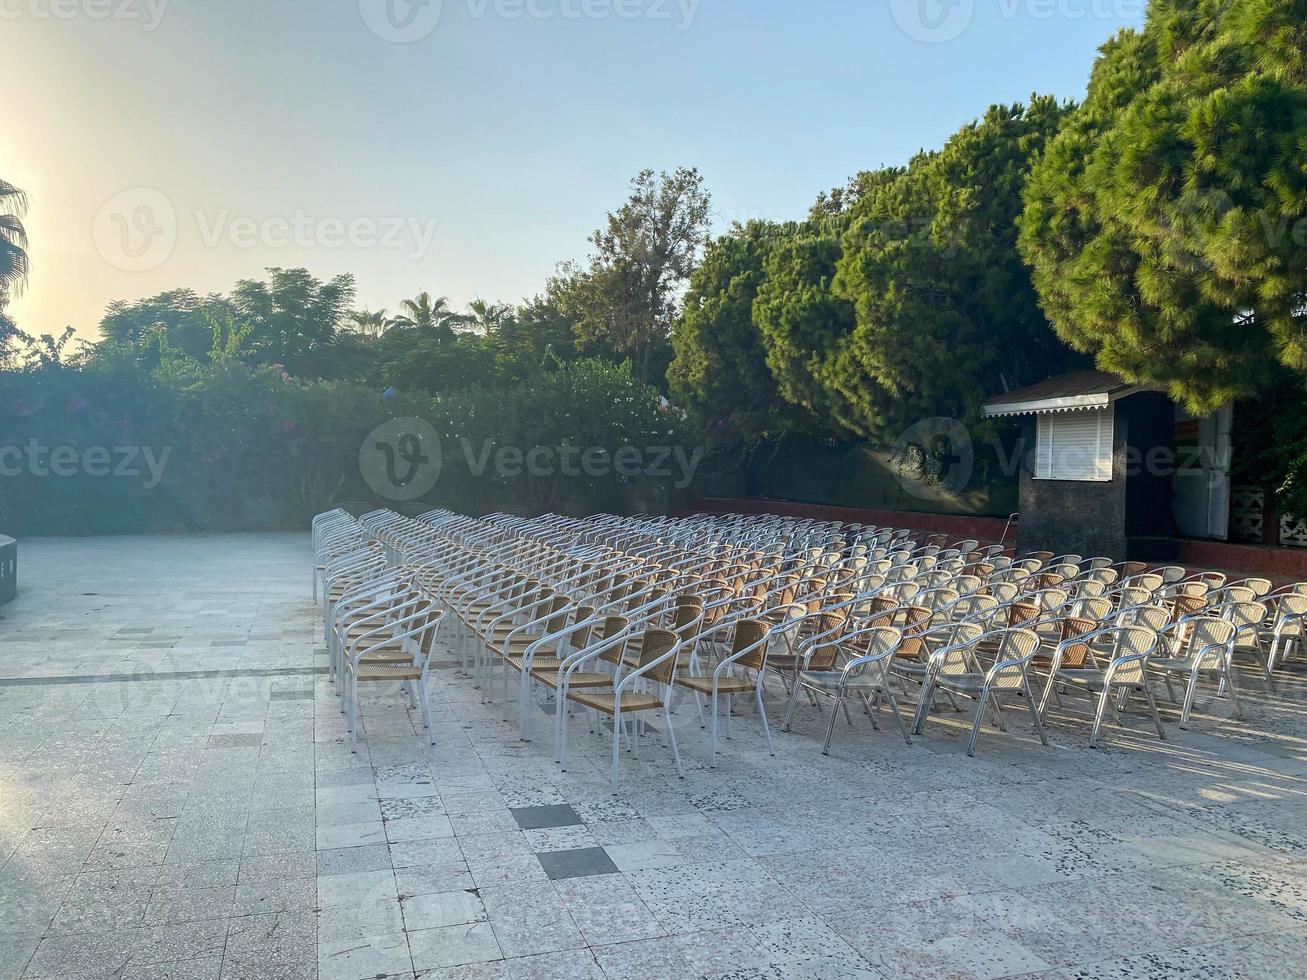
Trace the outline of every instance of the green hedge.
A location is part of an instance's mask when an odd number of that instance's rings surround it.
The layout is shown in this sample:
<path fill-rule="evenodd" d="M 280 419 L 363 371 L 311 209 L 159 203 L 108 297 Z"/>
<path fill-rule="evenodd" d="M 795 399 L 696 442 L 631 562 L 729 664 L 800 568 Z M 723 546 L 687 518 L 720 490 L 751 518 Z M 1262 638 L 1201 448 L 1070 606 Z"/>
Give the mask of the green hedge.
<path fill-rule="evenodd" d="M 0 528 L 15 536 L 304 528 L 312 514 L 344 502 L 356 507 L 395 506 L 411 512 L 440 506 L 473 512 L 502 509 L 526 512 L 661 509 L 677 491 L 678 477 L 608 474 L 584 475 L 497 472 L 494 462 L 501 448 L 558 460 L 560 453 L 596 446 L 615 454 L 624 446 L 671 445 L 690 458 L 682 423 L 651 388 L 633 381 L 628 368 L 583 360 L 506 389 L 469 388 L 443 398 L 375 390 L 351 383 L 295 380 L 276 368 L 253 369 L 235 364 L 159 371 L 60 367 L 0 375 Z M 436 485 L 420 499 L 400 502 L 378 493 L 360 474 L 359 452 L 370 432 L 391 419 L 408 417 L 425 419 L 441 437 L 443 465 Z"/>

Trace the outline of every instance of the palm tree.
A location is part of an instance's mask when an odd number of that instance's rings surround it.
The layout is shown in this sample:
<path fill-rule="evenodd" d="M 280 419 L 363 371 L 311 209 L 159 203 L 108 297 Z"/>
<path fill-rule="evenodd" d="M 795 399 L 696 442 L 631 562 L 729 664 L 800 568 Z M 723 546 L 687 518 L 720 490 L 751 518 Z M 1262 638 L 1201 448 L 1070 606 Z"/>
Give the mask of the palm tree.
<path fill-rule="evenodd" d="M 26 209 L 27 200 L 23 191 L 0 179 L 0 343 L 6 334 L 14 332 L 14 325 L 3 312 L 10 293 L 18 293 L 24 284 L 30 267 L 25 230 L 21 218 Z"/>
<path fill-rule="evenodd" d="M 365 310 L 350 313 L 347 319 L 359 333 L 369 337 L 378 337 L 396 322 L 388 317 L 385 310 L 373 312 Z"/>
<path fill-rule="evenodd" d="M 396 326 L 428 331 L 434 330 L 445 324 L 455 315 L 448 303 L 447 297 L 434 297 L 428 292 L 424 291 L 413 299 L 403 301 L 401 305 L 402 313 L 393 320 Z"/>
<path fill-rule="evenodd" d="M 490 336 L 498 330 L 510 315 L 513 309 L 507 304 L 488 303 L 478 297 L 468 305 L 472 314 L 471 323 L 474 328 L 481 331 L 485 336 Z"/>

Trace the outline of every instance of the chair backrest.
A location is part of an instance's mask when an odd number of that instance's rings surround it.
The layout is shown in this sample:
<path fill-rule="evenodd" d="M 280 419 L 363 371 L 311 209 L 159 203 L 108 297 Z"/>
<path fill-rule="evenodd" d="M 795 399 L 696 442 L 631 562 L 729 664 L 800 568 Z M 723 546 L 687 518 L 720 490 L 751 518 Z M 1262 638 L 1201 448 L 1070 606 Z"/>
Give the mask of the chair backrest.
<path fill-rule="evenodd" d="M 1220 667 L 1233 643 L 1236 633 L 1236 626 L 1226 619 L 1212 616 L 1199 616 L 1191 619 L 1185 624 L 1187 628 L 1184 648 L 1186 655 L 1191 658 L 1202 658 L 1196 661 L 1201 667 L 1214 668 Z"/>
<path fill-rule="evenodd" d="M 1186 617 L 1195 615 L 1207 608 L 1207 599 L 1203 596 L 1179 595 L 1170 600 L 1171 612 L 1171 621 L 1174 622 Z"/>
<path fill-rule="evenodd" d="M 1171 611 L 1164 606 L 1152 604 L 1143 603 L 1121 609 L 1118 620 L 1119 626 L 1140 626 L 1156 632 L 1162 629 L 1169 623 L 1173 621 Z"/>
<path fill-rule="evenodd" d="M 670 630 L 650 629 L 643 632 L 641 639 L 639 659 L 639 669 L 645 668 L 670 651 L 678 644 L 679 640 L 676 634 Z M 660 684 L 667 685 L 671 683 L 677 667 L 677 657 L 670 657 L 665 662 L 644 676 Z"/>
<path fill-rule="evenodd" d="M 1275 610 L 1276 622 L 1276 628 L 1281 635 L 1302 635 L 1304 631 L 1303 619 L 1298 617 L 1307 612 L 1307 595 L 1289 594 L 1281 597 Z"/>
<path fill-rule="evenodd" d="M 1186 576 L 1187 572 L 1184 567 L 1171 565 L 1173 566 L 1162 566 L 1154 569 L 1153 572 L 1161 576 L 1164 584 L 1168 585 L 1180 582 Z"/>
<path fill-rule="evenodd" d="M 730 655 L 734 656 L 757 643 L 756 648 L 736 662 L 747 669 L 760 670 L 764 668 L 769 644 L 764 642 L 772 630 L 771 625 L 762 620 L 750 619 L 738 620 L 734 625 Z"/>
<path fill-rule="evenodd" d="M 1062 619 L 1059 625 L 1059 642 L 1063 642 L 1084 636 L 1101 628 L 1101 622 L 1082 616 L 1067 616 Z M 1072 669 L 1082 668 L 1089 655 L 1090 648 L 1088 643 L 1073 643 L 1063 649 L 1062 666 Z"/>
<path fill-rule="evenodd" d="M 568 635 L 567 643 L 573 650 L 578 651 L 587 647 L 594 632 L 595 623 L 586 624 L 588 620 L 595 615 L 596 609 L 591 606 L 578 606 L 575 610 L 573 616 L 573 625 L 580 627 Z"/>
<path fill-rule="evenodd" d="M 1070 607 L 1074 615 L 1083 618 L 1093 620 L 1101 625 L 1105 623 L 1110 616 L 1113 608 L 1111 600 L 1105 597 L 1082 597 L 1071 603 Z"/>
<path fill-rule="evenodd" d="M 1041 607 L 1037 602 L 1023 601 L 1014 601 L 1008 606 L 1007 627 L 1016 628 L 1032 622 L 1039 618 L 1041 611 Z"/>
<path fill-rule="evenodd" d="M 1130 577 L 1127 581 L 1128 585 L 1134 588 L 1145 590 L 1151 594 L 1159 591 L 1165 583 L 1162 576 L 1154 573 L 1142 573 Z"/>
<path fill-rule="evenodd" d="M 1156 649 L 1158 642 L 1158 633 L 1145 626 L 1132 625 L 1116 627 L 1113 646 L 1114 661 L 1124 658 L 1145 657 Z M 1126 664 L 1119 665 L 1114 678 L 1120 683 L 1145 683 L 1146 659 L 1139 659 Z"/>
<path fill-rule="evenodd" d="M 1002 603 L 1009 602 L 1016 598 L 1019 592 L 1019 588 L 1016 584 L 1009 582 L 991 582 L 986 588 L 987 593 Z"/>
<path fill-rule="evenodd" d="M 1227 606 L 1223 612 L 1223 616 L 1236 627 L 1237 633 L 1241 635 L 1246 633 L 1250 635 L 1254 643 L 1257 638 L 1257 631 L 1266 620 L 1267 612 L 1267 607 L 1264 603 L 1253 601 L 1247 602 L 1234 602 Z"/>
<path fill-rule="evenodd" d="M 992 687 L 1008 690 L 1020 690 L 1025 687 L 1026 679 L 1025 668 L 1040 650 L 1041 639 L 1035 631 L 1028 629 L 1008 629 L 1000 634 L 998 647 L 995 656 L 995 667 L 991 679 Z"/>
<path fill-rule="evenodd" d="M 1255 577 L 1250 577 L 1231 584 L 1231 585 L 1246 587 L 1252 590 L 1254 594 L 1254 599 L 1259 599 L 1269 594 L 1273 586 L 1271 581 L 1267 578 Z"/>

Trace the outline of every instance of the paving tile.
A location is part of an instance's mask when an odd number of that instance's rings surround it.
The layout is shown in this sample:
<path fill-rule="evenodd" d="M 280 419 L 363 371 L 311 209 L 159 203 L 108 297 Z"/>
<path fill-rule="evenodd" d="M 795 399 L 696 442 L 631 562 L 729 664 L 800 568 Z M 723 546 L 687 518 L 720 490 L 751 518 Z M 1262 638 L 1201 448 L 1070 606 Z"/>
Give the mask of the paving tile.
<path fill-rule="evenodd" d="M 488 916 L 483 903 L 475 890 L 460 890 L 404 898 L 401 902 L 406 930 L 411 932 L 417 930 L 439 928 L 487 921 Z"/>
<path fill-rule="evenodd" d="M 580 825 L 582 821 L 574 809 L 567 805 L 546 805 L 515 808 L 510 811 L 521 830 L 532 830 Z"/>
<path fill-rule="evenodd" d="M 552 880 L 611 874 L 617 873 L 618 869 L 608 854 L 603 848 L 596 847 L 574 850 L 540 853 L 537 856 L 548 878 Z"/>
<path fill-rule="evenodd" d="M 414 969 L 421 971 L 499 960 L 502 954 L 493 929 L 487 921 L 407 932 Z"/>
<path fill-rule="evenodd" d="M 345 939 L 322 937 L 319 944 L 318 973 L 320 980 L 360 980 L 367 977 L 389 977 L 397 975 L 412 975 L 413 967 L 406 934 L 400 933 Z"/>
<path fill-rule="evenodd" d="M 318 904 L 323 907 L 361 902 L 365 903 L 398 898 L 398 893 L 394 872 L 390 869 L 378 871 L 368 871 L 318 876 L 317 887 Z"/>

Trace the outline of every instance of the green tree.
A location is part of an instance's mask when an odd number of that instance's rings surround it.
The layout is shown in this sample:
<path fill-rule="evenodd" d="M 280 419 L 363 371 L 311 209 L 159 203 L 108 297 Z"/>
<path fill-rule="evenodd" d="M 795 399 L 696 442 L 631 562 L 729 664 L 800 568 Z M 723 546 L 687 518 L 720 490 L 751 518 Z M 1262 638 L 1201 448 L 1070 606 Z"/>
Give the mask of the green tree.
<path fill-rule="evenodd" d="M 513 312 L 512 307 L 507 304 L 491 303 L 478 298 L 469 303 L 470 317 L 470 324 L 473 329 L 488 337 L 498 331 Z"/>
<path fill-rule="evenodd" d="M 431 293 L 423 291 L 414 298 L 401 302 L 401 314 L 393 319 L 393 325 L 405 329 L 411 329 L 448 340 L 452 340 L 456 329 L 469 321 L 467 316 L 456 313 L 450 306 L 446 296 L 433 297 Z"/>
<path fill-rule="evenodd" d="M 834 291 L 833 282 L 842 252 L 840 231 L 844 223 L 843 219 L 801 224 L 771 248 L 764 263 L 764 277 L 754 302 L 753 317 L 761 335 L 769 367 L 781 397 L 830 429 L 848 428 L 848 410 L 827 376 L 826 363 L 854 327 L 854 305 Z"/>
<path fill-rule="evenodd" d="M 670 355 L 669 337 L 679 312 L 679 300 L 708 235 L 710 199 L 698 170 L 681 168 L 670 174 L 644 170 L 633 179 L 631 197 L 589 238 L 594 250 L 585 263 L 563 263 L 548 286 L 549 299 L 566 315 L 575 320 L 578 337 L 583 344 L 632 360 L 637 381 L 660 380 Z"/>
<path fill-rule="evenodd" d="M 0 179 L 0 367 L 5 363 L 10 340 L 17 334 L 17 329 L 11 318 L 5 313 L 5 307 L 11 294 L 15 294 L 24 286 L 30 265 L 27 238 L 22 219 L 26 209 L 27 201 L 23 191 Z"/>
<path fill-rule="evenodd" d="M 672 400 L 711 432 L 751 444 L 778 428 L 788 427 L 787 417 L 768 363 L 760 332 L 754 322 L 754 303 L 765 276 L 764 267 L 770 248 L 794 232 L 795 226 L 754 221 L 734 228 L 708 245 L 702 262 L 691 276 L 683 312 L 672 336 L 675 357 L 667 373 Z"/>
<path fill-rule="evenodd" d="M 336 342 L 351 308 L 355 290 L 353 276 L 343 275 L 326 282 L 316 279 L 307 270 L 270 268 L 268 282 L 248 280 L 238 282 L 231 295 L 235 317 L 251 324 L 246 362 L 257 364 L 281 364 L 294 375 L 324 378 L 336 377 L 339 365 L 336 355 Z"/>
<path fill-rule="evenodd" d="M 956 132 L 939 152 L 918 154 L 905 170 L 866 175 L 856 204 L 849 210 L 834 287 L 836 295 L 852 305 L 854 327 L 836 331 L 831 345 L 831 323 L 800 317 L 796 321 L 808 335 L 794 327 L 776 332 L 793 346 L 792 361 L 811 349 L 817 355 L 799 364 L 801 378 L 810 375 L 827 394 L 827 408 L 844 427 L 876 441 L 891 442 L 906 425 L 936 414 L 973 420 L 986 394 L 1036 381 L 1068 366 L 1067 353 L 1050 330 L 1016 246 L 1016 222 L 1031 161 L 1056 132 L 1067 111 L 1050 97 L 1033 97 L 1028 105 L 992 106 L 981 119 Z M 820 273 L 833 250 L 822 243 L 810 260 Z"/>
<path fill-rule="evenodd" d="M 361 336 L 375 338 L 380 336 L 394 323 L 384 309 L 376 311 L 361 310 L 350 313 L 346 320 Z"/>
<path fill-rule="evenodd" d="M 104 344 L 132 352 L 142 366 L 153 367 L 159 364 L 161 344 L 199 360 L 205 360 L 210 352 L 212 337 L 212 323 L 209 317 L 232 317 L 236 310 L 224 297 L 216 295 L 202 297 L 189 289 L 177 289 L 132 302 L 116 301 L 109 306 L 99 325 Z"/>
<path fill-rule="evenodd" d="M 1047 316 L 1063 341 L 1095 356 L 1099 365 L 1135 381 L 1158 384 L 1198 412 L 1264 386 L 1276 362 L 1307 372 L 1307 166 L 1307 0 L 1151 0 L 1142 31 L 1124 31 L 1104 46 L 1092 73 L 1088 96 L 1035 167 L 1027 188 L 1020 243 Z"/>

